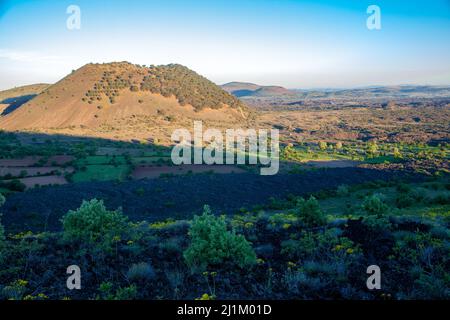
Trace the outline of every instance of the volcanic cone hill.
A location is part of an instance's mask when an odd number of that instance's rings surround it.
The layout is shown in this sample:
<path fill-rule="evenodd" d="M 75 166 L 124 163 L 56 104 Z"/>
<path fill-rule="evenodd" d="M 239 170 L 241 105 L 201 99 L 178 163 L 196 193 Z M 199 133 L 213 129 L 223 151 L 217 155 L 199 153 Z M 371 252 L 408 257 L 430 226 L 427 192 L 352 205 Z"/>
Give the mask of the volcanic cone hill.
<path fill-rule="evenodd" d="M 102 137 L 124 140 L 155 139 L 167 141 L 174 128 L 192 128 L 192 120 L 202 120 L 209 126 L 218 128 L 231 127 L 244 127 L 250 111 L 238 99 L 210 81 L 184 66 L 176 64 L 146 67 L 125 62 L 103 64 L 88 64 L 73 72 L 9 114 L 0 117 L 0 129 L 8 131 L 26 131 Z"/>

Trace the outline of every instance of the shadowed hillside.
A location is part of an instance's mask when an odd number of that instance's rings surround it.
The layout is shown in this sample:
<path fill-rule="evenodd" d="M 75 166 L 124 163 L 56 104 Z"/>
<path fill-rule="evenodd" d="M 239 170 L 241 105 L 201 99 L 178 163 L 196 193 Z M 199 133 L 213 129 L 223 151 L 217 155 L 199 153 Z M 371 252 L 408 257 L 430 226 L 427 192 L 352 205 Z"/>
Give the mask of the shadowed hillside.
<path fill-rule="evenodd" d="M 18 108 L 25 103 L 31 100 L 51 85 L 48 84 L 35 84 L 13 88 L 8 90 L 0 91 L 0 115 L 5 115 L 13 111 Z"/>

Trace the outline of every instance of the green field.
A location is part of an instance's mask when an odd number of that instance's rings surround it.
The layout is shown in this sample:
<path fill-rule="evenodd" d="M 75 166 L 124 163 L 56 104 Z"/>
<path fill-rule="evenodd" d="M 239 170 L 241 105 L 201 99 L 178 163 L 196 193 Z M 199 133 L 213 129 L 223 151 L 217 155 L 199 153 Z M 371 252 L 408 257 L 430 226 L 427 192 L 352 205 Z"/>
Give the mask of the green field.
<path fill-rule="evenodd" d="M 321 149 L 319 144 L 310 144 L 308 145 L 302 144 L 294 146 L 292 145 L 282 148 L 281 153 L 281 159 L 284 160 L 297 162 L 320 161 L 347 160 L 353 160 L 362 161 L 369 164 L 381 164 L 398 163 L 408 159 L 448 160 L 450 156 L 449 147 L 447 144 L 436 146 L 413 144 L 379 143 L 374 142 L 370 143 L 354 143 L 344 144 L 338 148 L 333 144 L 329 144 Z"/>
<path fill-rule="evenodd" d="M 146 165 L 162 163 L 169 161 L 170 161 L 170 157 L 168 156 L 164 157 L 156 156 L 148 156 L 146 157 L 133 157 L 131 160 L 132 164 L 137 165 Z"/>
<path fill-rule="evenodd" d="M 375 194 L 382 199 L 387 206 L 390 215 L 401 216 L 410 216 L 427 217 L 430 211 L 437 212 L 445 212 L 445 214 L 440 214 L 441 218 L 450 217 L 450 205 L 447 204 L 450 197 L 450 191 L 445 183 L 444 184 L 424 182 L 425 183 L 412 183 L 405 186 L 401 185 L 397 186 L 360 186 L 350 187 L 342 186 L 336 195 L 319 200 L 321 208 L 333 218 L 350 218 L 358 214 L 359 207 L 366 197 Z"/>
<path fill-rule="evenodd" d="M 88 156 L 88 157 L 80 159 L 76 161 L 76 165 L 80 166 L 93 165 L 103 165 L 116 164 L 120 165 L 127 164 L 127 159 L 123 156 Z"/>
<path fill-rule="evenodd" d="M 127 165 L 116 165 L 118 166 L 110 165 L 95 165 L 88 165 L 74 174 L 71 179 L 73 182 L 96 181 L 121 180 L 125 180 L 130 173 L 131 166 Z"/>

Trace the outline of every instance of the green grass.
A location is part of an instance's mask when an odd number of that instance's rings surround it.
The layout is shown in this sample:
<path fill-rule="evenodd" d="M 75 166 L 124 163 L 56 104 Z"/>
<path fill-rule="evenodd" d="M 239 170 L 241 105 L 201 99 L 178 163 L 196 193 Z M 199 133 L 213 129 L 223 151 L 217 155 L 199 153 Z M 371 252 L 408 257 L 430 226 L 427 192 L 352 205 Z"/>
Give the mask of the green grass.
<path fill-rule="evenodd" d="M 76 164 L 80 166 L 93 165 L 106 165 L 114 163 L 122 165 L 127 163 L 126 158 L 123 156 L 118 156 L 114 157 L 110 156 L 88 156 L 88 157 L 78 160 L 77 160 Z"/>
<path fill-rule="evenodd" d="M 300 161 L 298 162 L 317 161 L 323 161 L 344 160 L 352 160 L 352 156 L 349 154 L 345 154 L 331 151 L 311 149 L 309 152 L 306 148 L 301 147 L 289 150 L 287 154 L 282 154 L 282 159 Z"/>
<path fill-rule="evenodd" d="M 162 158 L 170 157 L 171 155 L 171 153 L 166 151 L 147 151 L 143 153 L 144 158 L 145 157 L 164 157 Z"/>
<path fill-rule="evenodd" d="M 366 158 L 365 161 L 366 163 L 373 164 L 393 163 L 398 163 L 404 161 L 400 158 L 397 158 L 391 155 L 386 155 L 388 156 L 380 156 L 372 158 Z"/>
<path fill-rule="evenodd" d="M 75 163 L 80 167 L 90 165 L 109 165 L 114 164 L 123 165 L 127 164 L 127 158 L 123 156 L 108 156 L 105 155 L 101 156 L 89 156 L 85 158 L 79 160 Z M 135 165 L 146 164 L 153 164 L 158 163 L 158 161 L 166 160 L 170 160 L 170 156 L 161 155 L 163 156 L 153 154 L 155 155 L 140 156 L 134 157 L 130 157 L 130 162 Z"/>
<path fill-rule="evenodd" d="M 449 159 L 449 150 L 448 145 L 440 147 L 425 145 L 421 146 L 415 145 L 406 145 L 391 143 L 377 143 L 377 151 L 373 157 L 367 152 L 368 144 L 362 143 L 353 143 L 351 144 L 345 144 L 344 148 L 338 150 L 330 148 L 322 150 L 317 145 L 311 144 L 309 146 L 303 145 L 292 147 L 287 147 L 282 150 L 281 157 L 282 160 L 302 162 L 315 161 L 350 160 L 356 160 L 363 161 L 369 164 L 398 163 L 404 161 L 402 158 L 394 157 L 394 149 L 397 148 L 404 159 Z"/>
<path fill-rule="evenodd" d="M 335 218 L 346 217 L 356 214 L 359 206 L 363 203 L 365 197 L 374 194 L 380 194 L 385 202 L 390 208 L 390 214 L 397 215 L 428 216 L 433 212 L 441 212 L 447 210 L 445 214 L 450 215 L 449 205 L 430 204 L 425 201 L 420 201 L 416 200 L 409 206 L 402 208 L 397 208 L 396 198 L 402 194 L 396 187 L 382 187 L 380 188 L 364 188 L 357 190 L 350 191 L 348 195 L 344 196 L 340 196 L 330 197 L 319 201 L 321 207 L 326 213 Z M 439 195 L 446 195 L 450 194 L 448 190 L 443 189 L 435 190 L 427 187 L 428 183 L 411 183 L 407 185 L 411 188 L 411 192 L 415 192 L 427 199 L 431 199 Z"/>
<path fill-rule="evenodd" d="M 160 161 L 165 161 L 170 160 L 170 157 L 163 157 L 154 156 L 150 157 L 133 157 L 131 160 L 131 161 L 134 165 L 153 164 L 157 163 Z"/>
<path fill-rule="evenodd" d="M 170 158 L 163 156 L 146 156 L 132 157 L 128 158 L 124 156 L 95 155 L 97 156 L 90 156 L 77 160 L 76 163 L 77 171 L 73 175 L 71 179 L 73 182 L 94 181 L 124 180 L 131 172 L 131 165 L 146 165 L 162 163 Z"/>
<path fill-rule="evenodd" d="M 5 195 L 9 195 L 7 194 L 11 193 L 11 190 L 4 188 L 0 188 L 0 194 Z"/>
<path fill-rule="evenodd" d="M 126 178 L 130 172 L 130 165 L 120 165 L 116 166 L 110 165 L 88 165 L 85 170 L 80 170 L 75 173 L 72 178 L 72 182 L 95 181 L 122 180 L 126 179 Z"/>

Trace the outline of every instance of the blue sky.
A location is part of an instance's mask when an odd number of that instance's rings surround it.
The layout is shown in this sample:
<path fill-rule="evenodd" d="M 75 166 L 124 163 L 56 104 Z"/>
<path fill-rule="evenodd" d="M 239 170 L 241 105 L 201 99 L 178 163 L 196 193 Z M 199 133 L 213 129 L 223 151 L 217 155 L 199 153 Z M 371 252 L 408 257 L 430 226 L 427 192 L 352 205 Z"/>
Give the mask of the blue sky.
<path fill-rule="evenodd" d="M 66 1 L 44 0 L 0 0 L 0 89 L 38 82 L 54 82 L 86 63 L 95 62 L 127 61 L 140 64 L 182 63 L 219 84 L 231 81 L 241 81 L 281 85 L 291 88 L 357 87 L 371 85 L 414 84 L 450 84 L 450 0 L 408 1 L 393 0 L 313 1 L 264 0 L 192 1 L 163 0 L 159 1 L 139 0 Z M 67 14 L 66 9 L 71 3 L 81 8 L 81 30 L 68 30 L 66 26 Z M 381 8 L 381 30 L 370 30 L 366 27 L 367 7 L 374 4 Z"/>

